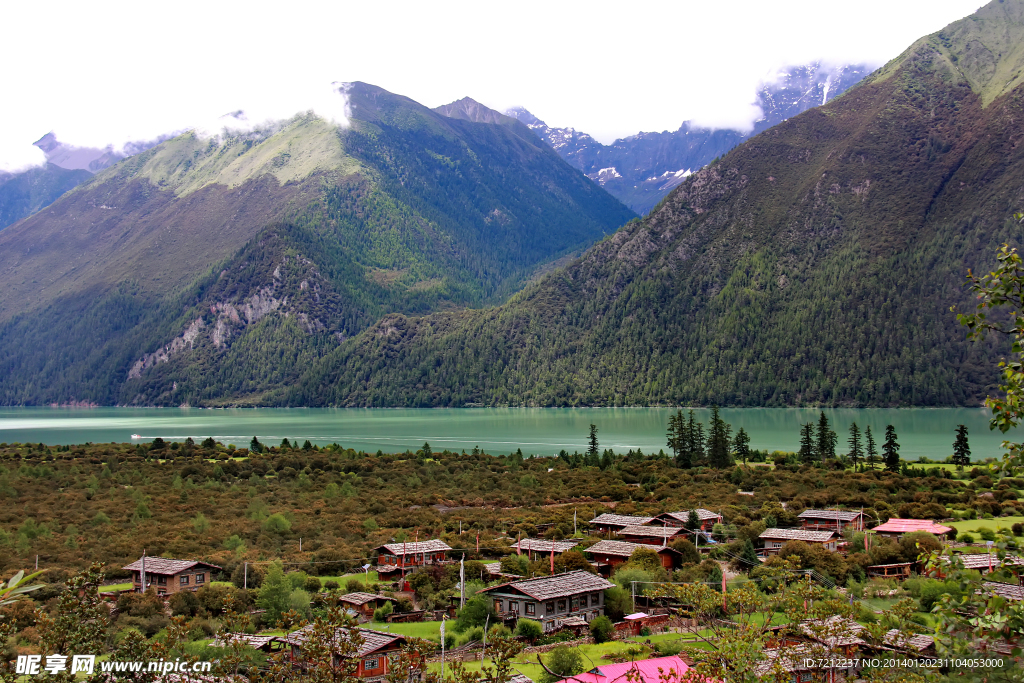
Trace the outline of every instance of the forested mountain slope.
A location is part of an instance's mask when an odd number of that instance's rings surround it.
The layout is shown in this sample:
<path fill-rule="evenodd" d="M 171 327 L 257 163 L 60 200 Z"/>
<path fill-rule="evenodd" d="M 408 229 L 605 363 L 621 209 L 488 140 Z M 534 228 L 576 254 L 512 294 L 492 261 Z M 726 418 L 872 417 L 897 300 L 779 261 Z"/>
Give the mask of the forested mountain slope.
<path fill-rule="evenodd" d="M 267 402 L 300 405 L 572 405 L 653 404 L 788 405 L 812 403 L 885 406 L 975 404 L 993 388 L 998 347 L 968 344 L 949 307 L 970 304 L 963 283 L 967 268 L 989 268 L 999 242 L 1021 243 L 1022 233 L 1010 215 L 1024 205 L 1024 93 L 1024 0 L 996 0 L 973 15 L 917 42 L 900 57 L 833 102 L 808 111 L 762 133 L 688 179 L 643 221 L 634 221 L 569 265 L 495 309 L 443 313 L 419 318 L 392 315 L 316 364 L 292 390 L 267 396 Z"/>
<path fill-rule="evenodd" d="M 351 124 L 342 128 L 309 114 L 260 130 L 208 140 L 189 132 L 116 164 L 38 214 L 0 231 L 0 401 L 6 404 L 67 402 L 179 404 L 265 391 L 388 312 L 425 313 L 435 309 L 499 301 L 520 287 L 538 265 L 600 239 L 635 215 L 567 164 L 522 124 L 499 125 L 452 119 L 376 87 L 357 83 L 347 90 Z"/>

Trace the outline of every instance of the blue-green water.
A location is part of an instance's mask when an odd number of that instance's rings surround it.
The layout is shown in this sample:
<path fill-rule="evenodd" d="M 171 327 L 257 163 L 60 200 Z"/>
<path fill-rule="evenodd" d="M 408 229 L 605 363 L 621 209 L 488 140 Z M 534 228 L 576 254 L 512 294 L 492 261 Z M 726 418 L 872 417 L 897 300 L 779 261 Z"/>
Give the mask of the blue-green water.
<path fill-rule="evenodd" d="M 586 449 L 589 424 L 598 425 L 600 446 L 621 452 L 639 448 L 649 454 L 665 447 L 665 431 L 671 408 L 598 408 L 576 409 L 518 408 L 426 409 L 258 409 L 0 408 L 0 442 L 59 444 L 125 442 L 138 433 L 145 442 L 159 436 L 165 440 L 202 439 L 208 437 L 243 447 L 255 436 L 271 446 L 285 438 L 325 445 L 335 442 L 356 450 L 393 452 L 419 448 L 427 441 L 434 450 L 471 450 L 475 445 L 494 455 L 522 449 L 524 454 L 552 455 L 561 450 Z M 870 426 L 880 449 L 886 424 L 894 424 L 905 460 L 924 456 L 940 460 L 951 453 L 956 425 L 968 425 L 973 459 L 1001 456 L 1001 441 L 1018 437 L 988 430 L 989 412 L 982 409 L 921 409 L 844 409 L 824 410 L 839 436 L 838 452 L 845 452 L 848 427 L 854 420 L 862 428 Z M 724 409 L 721 414 L 736 430 L 742 426 L 751 436 L 751 448 L 797 451 L 800 424 L 818 421 L 818 409 Z M 711 411 L 700 409 L 694 414 L 706 424 Z"/>

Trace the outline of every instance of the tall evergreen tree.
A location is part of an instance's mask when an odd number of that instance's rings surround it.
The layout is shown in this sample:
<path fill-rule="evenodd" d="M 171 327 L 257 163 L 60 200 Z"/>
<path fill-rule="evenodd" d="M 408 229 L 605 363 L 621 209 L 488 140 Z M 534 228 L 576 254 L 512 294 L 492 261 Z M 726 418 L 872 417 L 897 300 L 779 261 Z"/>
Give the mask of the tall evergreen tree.
<path fill-rule="evenodd" d="M 956 435 L 953 447 L 954 452 L 952 460 L 958 469 L 962 469 L 970 464 L 970 457 L 971 453 L 968 441 L 968 430 L 965 425 L 961 424 L 956 429 Z"/>
<path fill-rule="evenodd" d="M 855 469 L 858 463 L 863 457 L 863 453 L 861 441 L 861 434 L 857 424 L 854 421 L 850 426 L 850 434 L 848 442 L 849 448 L 848 456 Z"/>
<path fill-rule="evenodd" d="M 686 427 L 681 410 L 677 410 L 676 414 L 670 415 L 667 433 L 667 444 L 672 451 L 674 459 L 678 466 L 682 466 L 682 453 L 685 443 L 685 437 Z"/>
<path fill-rule="evenodd" d="M 890 424 L 886 426 L 885 435 L 885 441 L 882 448 L 886 471 L 896 472 L 899 471 L 899 453 L 900 446 L 897 441 L 897 435 L 894 426 Z"/>
<path fill-rule="evenodd" d="M 727 424 L 721 417 L 717 406 L 712 406 L 712 414 L 707 443 L 707 456 L 711 466 L 720 469 L 728 467 L 733 463 L 730 450 L 731 442 L 731 425 Z"/>
<path fill-rule="evenodd" d="M 826 460 L 835 458 L 835 448 L 837 441 L 837 435 L 831 428 L 827 417 L 822 410 L 820 413 L 816 438 L 816 454 L 823 465 L 825 464 Z"/>
<path fill-rule="evenodd" d="M 703 460 L 705 456 L 705 437 L 703 429 L 703 424 L 697 421 L 692 410 L 690 410 L 684 432 L 684 437 L 681 444 L 682 460 L 681 466 L 685 468 L 689 468 Z"/>
<path fill-rule="evenodd" d="M 813 434 L 814 426 L 812 422 L 801 425 L 799 457 L 801 461 L 806 464 L 810 464 L 814 462 L 816 457 L 815 452 Z"/>
<path fill-rule="evenodd" d="M 686 528 L 691 531 L 695 531 L 700 528 L 701 524 L 699 517 L 697 514 L 696 510 L 691 509 L 689 512 L 687 517 Z"/>
<path fill-rule="evenodd" d="M 750 439 L 744 428 L 741 427 L 737 432 L 734 441 L 734 453 L 736 457 L 746 464 L 750 454 L 750 449 L 749 445 Z"/>
<path fill-rule="evenodd" d="M 595 424 L 590 424 L 589 429 L 589 445 L 587 453 L 588 460 L 595 462 L 600 455 L 599 446 L 597 435 L 598 430 Z"/>
<path fill-rule="evenodd" d="M 878 462 L 878 454 L 875 442 L 871 430 L 871 426 L 866 426 L 865 430 L 866 450 L 866 462 L 870 470 L 875 470 Z"/>

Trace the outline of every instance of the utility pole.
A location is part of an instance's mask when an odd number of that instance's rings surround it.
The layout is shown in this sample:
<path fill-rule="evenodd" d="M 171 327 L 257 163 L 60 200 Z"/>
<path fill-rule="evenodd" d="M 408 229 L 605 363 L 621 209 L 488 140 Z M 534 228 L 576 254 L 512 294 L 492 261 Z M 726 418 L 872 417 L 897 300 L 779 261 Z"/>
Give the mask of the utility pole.
<path fill-rule="evenodd" d="M 244 577 L 243 581 L 244 589 L 247 590 L 247 562 L 245 562 L 244 565 Z"/>
<path fill-rule="evenodd" d="M 141 592 L 144 593 L 146 592 L 146 575 L 145 568 L 146 550 L 144 549 L 141 566 Z"/>

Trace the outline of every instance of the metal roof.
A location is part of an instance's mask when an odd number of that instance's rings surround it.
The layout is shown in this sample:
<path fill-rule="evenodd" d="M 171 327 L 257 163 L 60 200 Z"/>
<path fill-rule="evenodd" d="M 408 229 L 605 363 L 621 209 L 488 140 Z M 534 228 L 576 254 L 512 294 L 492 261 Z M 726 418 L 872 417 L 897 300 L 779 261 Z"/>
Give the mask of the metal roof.
<path fill-rule="evenodd" d="M 611 540 L 602 540 L 586 549 L 585 552 L 623 557 L 629 558 L 635 550 L 639 548 L 647 548 L 659 553 L 663 552 L 667 550 L 674 553 L 678 552 L 673 549 L 660 546 L 654 546 L 647 544 L 634 543 L 625 541 Z"/>
<path fill-rule="evenodd" d="M 221 567 L 202 561 L 168 559 L 158 557 L 144 557 L 146 574 L 174 575 L 188 570 L 198 565 L 215 569 L 221 569 Z M 141 571 L 143 568 L 143 558 L 123 567 L 124 570 L 133 571 Z"/>
<path fill-rule="evenodd" d="M 362 642 L 354 657 L 363 657 L 397 642 L 404 643 L 406 638 L 399 634 L 389 633 L 363 628 L 357 628 Z M 301 647 L 308 637 L 308 633 L 314 626 L 310 624 L 279 639 L 284 642 Z M 340 628 L 335 631 L 336 642 L 340 642 L 343 638 L 347 638 L 347 634 L 342 633 L 348 629 Z"/>
<path fill-rule="evenodd" d="M 358 605 L 363 605 L 376 600 L 384 600 L 394 602 L 398 601 L 394 598 L 382 595 L 366 593 L 367 592 L 353 592 L 341 596 L 337 599 L 341 602 Z"/>
<path fill-rule="evenodd" d="M 829 531 L 812 531 L 800 529 L 787 529 L 774 528 L 765 530 L 759 538 L 768 539 L 795 540 L 809 542 L 823 543 L 833 539 L 835 532 Z"/>
<path fill-rule="evenodd" d="M 399 556 L 412 554 L 425 553 L 448 551 L 452 550 L 447 544 L 438 539 L 432 539 L 427 541 L 421 542 L 392 543 L 384 545 L 377 549 L 378 551 L 382 549 L 387 550 L 389 554 L 397 555 Z"/>
<path fill-rule="evenodd" d="M 652 537 L 663 538 L 670 538 L 685 533 L 683 528 L 674 526 L 645 526 L 631 525 L 615 532 L 616 534 L 624 536 Z"/>
<path fill-rule="evenodd" d="M 658 515 L 653 519 L 660 519 L 666 517 L 680 522 L 684 524 L 688 522 L 690 511 L 686 510 L 687 511 L 668 512 Z M 693 510 L 697 515 L 699 521 L 703 522 L 709 519 L 721 519 L 722 515 L 706 509 L 700 508 Z"/>
<path fill-rule="evenodd" d="M 858 511 L 832 510 L 824 510 L 808 509 L 801 513 L 797 518 L 806 519 L 825 519 L 852 522 L 863 514 Z"/>
<path fill-rule="evenodd" d="M 918 531 L 923 531 L 939 535 L 945 534 L 954 530 L 950 527 L 939 525 L 931 520 L 925 520 L 893 518 L 886 522 L 873 528 L 872 531 L 887 533 L 908 533 Z"/>
<path fill-rule="evenodd" d="M 526 551 L 549 552 L 553 551 L 557 553 L 561 553 L 570 550 L 580 543 L 577 541 L 554 541 L 542 539 L 535 539 L 523 538 L 511 547 Z"/>
<path fill-rule="evenodd" d="M 638 516 L 627 516 L 608 513 L 603 513 L 589 522 L 593 525 L 618 526 L 643 525 L 651 521 L 654 517 Z"/>
<path fill-rule="evenodd" d="M 511 588 L 537 600 L 542 601 L 590 592 L 608 589 L 616 585 L 603 578 L 582 570 L 578 570 L 558 575 L 511 582 L 484 589 L 482 593 L 488 593 L 505 588 Z"/>

